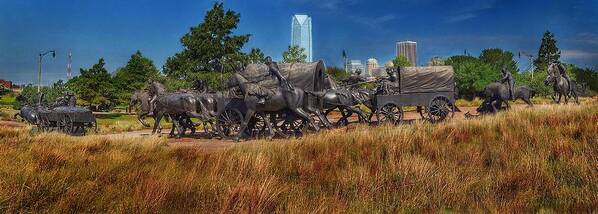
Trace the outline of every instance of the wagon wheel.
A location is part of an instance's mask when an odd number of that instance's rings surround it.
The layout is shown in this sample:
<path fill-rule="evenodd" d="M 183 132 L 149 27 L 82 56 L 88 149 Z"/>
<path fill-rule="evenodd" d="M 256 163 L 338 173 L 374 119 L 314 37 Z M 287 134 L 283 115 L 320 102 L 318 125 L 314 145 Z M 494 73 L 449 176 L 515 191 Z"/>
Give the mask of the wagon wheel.
<path fill-rule="evenodd" d="M 300 118 L 293 114 L 286 113 L 282 114 L 272 115 L 271 121 L 273 121 L 273 125 L 276 132 L 279 135 L 283 138 L 297 137 L 301 136 L 307 127 L 304 121 Z"/>
<path fill-rule="evenodd" d="M 239 110 L 235 109 L 226 109 L 221 113 L 217 116 L 216 127 L 218 134 L 224 139 L 231 139 L 238 136 L 243 118 L 243 116 Z"/>
<path fill-rule="evenodd" d="M 44 132 L 48 131 L 49 127 L 48 128 L 49 124 L 46 119 L 47 118 L 41 117 L 39 117 L 38 122 L 38 129 L 40 132 Z"/>
<path fill-rule="evenodd" d="M 270 131 L 269 131 L 266 118 L 265 115 L 261 114 L 255 114 L 250 123 L 248 126 L 249 137 L 250 136 L 257 139 L 260 138 L 268 136 Z"/>
<path fill-rule="evenodd" d="M 383 107 L 376 111 L 376 115 L 378 123 L 381 124 L 387 123 L 390 124 L 401 124 L 404 118 L 404 113 L 402 108 L 397 106 L 397 105 L 390 103 L 383 106 Z"/>
<path fill-rule="evenodd" d="M 74 128 L 73 121 L 71 117 L 67 115 L 65 115 L 60 122 L 59 128 L 65 133 L 69 134 L 73 134 L 74 130 Z"/>
<path fill-rule="evenodd" d="M 424 108 L 425 114 L 423 115 L 426 115 L 428 120 L 433 123 L 442 121 L 446 119 L 448 117 L 453 117 L 454 113 L 454 106 L 449 99 L 443 96 L 440 96 L 433 99 L 428 107 Z"/>
<path fill-rule="evenodd" d="M 83 124 L 83 125 L 77 127 L 81 128 L 82 135 L 86 135 L 87 133 L 87 128 L 93 128 L 94 133 L 98 133 L 98 128 L 97 121 L 93 121 L 95 122 L 91 122 L 87 124 Z"/>

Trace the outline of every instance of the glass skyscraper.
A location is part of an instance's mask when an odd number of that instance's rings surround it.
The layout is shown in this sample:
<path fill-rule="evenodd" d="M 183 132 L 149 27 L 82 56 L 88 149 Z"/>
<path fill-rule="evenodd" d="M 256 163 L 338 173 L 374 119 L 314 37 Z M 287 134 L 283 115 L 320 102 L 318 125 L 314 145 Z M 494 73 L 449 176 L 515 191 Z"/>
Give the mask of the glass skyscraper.
<path fill-rule="evenodd" d="M 307 61 L 312 62 L 313 60 L 312 55 L 313 57 L 312 46 L 312 31 L 311 18 L 307 15 L 301 15 L 297 14 L 293 16 L 292 21 L 291 44 L 293 46 L 297 46 L 302 47 L 305 51 L 306 56 L 307 54 Z"/>

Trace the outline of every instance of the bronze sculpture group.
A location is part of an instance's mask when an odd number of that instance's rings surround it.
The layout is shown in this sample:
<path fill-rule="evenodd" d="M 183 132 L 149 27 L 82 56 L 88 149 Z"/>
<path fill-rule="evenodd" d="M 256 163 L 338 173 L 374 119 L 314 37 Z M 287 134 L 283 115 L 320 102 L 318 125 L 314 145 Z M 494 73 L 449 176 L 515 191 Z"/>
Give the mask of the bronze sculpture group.
<path fill-rule="evenodd" d="M 156 81 L 150 81 L 147 90 L 136 91 L 131 97 L 130 106 L 140 106 L 136 119 L 146 127 L 152 127 L 144 120 L 149 116 L 154 117 L 153 134 L 162 132 L 160 124 L 163 118 L 171 120 L 173 125 L 169 135 L 180 137 L 188 130 L 195 134 L 200 120 L 205 136 L 210 137 L 217 136 L 234 140 L 244 138 L 261 137 L 272 138 L 276 136 L 286 137 L 302 135 L 306 131 L 317 131 L 321 129 L 347 125 L 351 116 L 356 114 L 360 122 L 371 123 L 375 115 L 378 123 L 400 124 L 404 118 L 403 107 L 414 106 L 423 118 L 431 122 L 439 122 L 451 117 L 458 109 L 454 104 L 456 96 L 454 73 L 451 66 L 438 66 L 398 68 L 392 65 L 386 65 L 387 76 L 369 82 L 357 72 L 338 84 L 330 77 L 326 75 L 322 62 L 310 63 L 277 64 L 268 56 L 263 64 L 253 64 L 233 74 L 225 84 L 225 90 L 215 92 L 209 90 L 205 81 L 198 80 L 193 83 L 193 89 L 168 92 L 162 84 Z M 26 121 L 37 126 L 39 130 L 59 130 L 70 134 L 85 133 L 87 128 L 98 126 L 90 111 L 76 106 L 75 95 L 67 92 L 52 105 L 47 107 L 42 104 L 43 94 L 35 106 L 27 104 L 22 96 L 17 98 L 23 105 L 18 115 Z M 520 99 L 532 107 L 531 99 L 535 92 L 526 86 L 515 86 L 515 82 L 509 71 L 503 66 L 501 80 L 487 85 L 484 91 L 484 100 L 477 110 L 480 114 L 494 113 L 510 106 L 508 101 Z M 565 67 L 559 63 L 553 63 L 548 66 L 548 76 L 543 83 L 553 86 L 554 92 L 552 98 L 558 104 L 563 96 L 566 104 L 571 96 L 578 102 L 574 83 L 567 77 Z M 375 89 L 368 89 L 360 86 L 375 82 Z M 331 112 L 340 111 L 340 118 Z"/>

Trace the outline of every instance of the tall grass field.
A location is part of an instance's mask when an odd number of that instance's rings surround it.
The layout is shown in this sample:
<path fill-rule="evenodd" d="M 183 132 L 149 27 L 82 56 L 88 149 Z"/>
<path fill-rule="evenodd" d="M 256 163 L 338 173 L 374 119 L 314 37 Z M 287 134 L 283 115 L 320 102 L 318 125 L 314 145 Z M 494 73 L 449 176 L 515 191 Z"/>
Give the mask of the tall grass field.
<path fill-rule="evenodd" d="M 0 213 L 31 212 L 70 213 L 74 212 L 161 213 L 190 213 L 240 212 L 247 213 L 280 212 L 303 213 L 307 212 L 324 213 L 348 212 L 355 213 L 440 212 L 445 211 L 468 212 L 596 212 L 598 207 L 598 106 L 595 102 L 587 105 L 554 106 L 514 110 L 496 115 L 467 120 L 454 120 L 439 124 L 417 122 L 408 125 L 371 127 L 360 125 L 328 131 L 291 140 L 260 141 L 240 144 L 211 153 L 199 147 L 173 145 L 164 138 L 146 137 L 116 139 L 103 136 L 72 137 L 55 133 L 32 134 L 27 128 L 2 128 L 0 132 Z"/>

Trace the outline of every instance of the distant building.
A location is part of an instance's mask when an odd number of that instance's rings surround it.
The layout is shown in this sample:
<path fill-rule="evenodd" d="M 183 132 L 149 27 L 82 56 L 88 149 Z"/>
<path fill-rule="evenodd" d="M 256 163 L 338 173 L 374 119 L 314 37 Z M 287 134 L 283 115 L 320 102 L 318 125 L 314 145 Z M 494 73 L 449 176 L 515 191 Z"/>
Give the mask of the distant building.
<path fill-rule="evenodd" d="M 413 66 L 417 66 L 417 43 L 413 41 L 402 41 L 397 43 L 396 47 L 397 53 L 396 57 L 400 56 L 404 56 L 410 61 Z"/>
<path fill-rule="evenodd" d="M 11 81 L 5 80 L 0 79 L 0 85 L 1 85 L 5 88 L 9 89 L 13 88 L 13 85 Z"/>
<path fill-rule="evenodd" d="M 308 63 L 313 61 L 312 42 L 312 29 L 311 18 L 307 15 L 301 15 L 297 14 L 292 17 L 292 21 L 291 44 L 293 46 L 298 46 L 304 48 Z"/>
<path fill-rule="evenodd" d="M 439 57 L 432 57 L 428 62 L 428 66 L 444 66 L 445 64 L 445 60 L 443 58 Z"/>
<path fill-rule="evenodd" d="M 369 58 L 371 59 L 368 59 L 366 65 L 367 63 L 367 76 L 371 76 L 373 75 L 373 71 L 377 69 L 379 66 L 377 59 L 373 58 Z"/>
<path fill-rule="evenodd" d="M 348 63 L 347 67 L 349 72 L 351 73 L 355 73 L 357 69 L 360 69 L 362 71 L 362 75 L 363 75 L 365 68 L 361 61 L 362 60 L 350 60 Z"/>
<path fill-rule="evenodd" d="M 383 67 L 380 67 L 376 68 L 372 70 L 371 71 L 371 76 L 374 77 L 385 77 L 387 76 L 386 69 Z"/>

